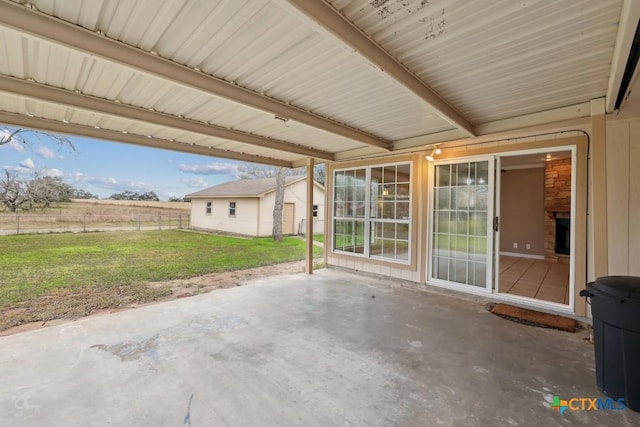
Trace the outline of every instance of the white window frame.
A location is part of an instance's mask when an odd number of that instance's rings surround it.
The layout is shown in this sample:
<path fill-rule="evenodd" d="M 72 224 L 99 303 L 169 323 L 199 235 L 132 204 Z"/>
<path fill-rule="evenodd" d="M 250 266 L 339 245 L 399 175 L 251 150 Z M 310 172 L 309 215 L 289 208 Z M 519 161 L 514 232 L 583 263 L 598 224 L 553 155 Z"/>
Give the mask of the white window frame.
<path fill-rule="evenodd" d="M 413 226 L 412 222 L 413 204 L 413 186 L 414 166 L 412 161 L 395 162 L 375 164 L 345 168 L 337 168 L 332 171 L 332 190 L 330 231 L 331 235 L 331 252 L 336 254 L 347 255 L 362 258 L 378 260 L 397 264 L 408 265 L 412 264 L 412 255 L 413 239 L 412 232 Z M 376 168 L 394 166 L 400 166 L 403 165 L 409 165 L 409 218 L 405 220 L 390 220 L 378 219 L 371 216 L 371 194 L 372 190 L 371 181 L 371 169 Z M 359 169 L 364 169 L 366 186 L 365 197 L 365 213 L 364 218 L 344 217 L 335 217 L 335 189 L 336 175 L 338 172 L 358 170 Z M 387 222 L 397 224 L 408 224 L 408 252 L 406 260 L 394 258 L 385 257 L 381 255 L 371 255 L 370 252 L 371 227 L 374 222 Z M 364 222 L 364 254 L 335 249 L 335 220 L 345 220 L 360 221 Z"/>
<path fill-rule="evenodd" d="M 235 218 L 236 216 L 237 203 L 236 201 L 233 201 L 229 202 L 229 217 L 231 217 Z"/>
<path fill-rule="evenodd" d="M 206 201 L 205 209 L 205 213 L 207 216 L 211 216 L 212 214 L 212 201 Z"/>

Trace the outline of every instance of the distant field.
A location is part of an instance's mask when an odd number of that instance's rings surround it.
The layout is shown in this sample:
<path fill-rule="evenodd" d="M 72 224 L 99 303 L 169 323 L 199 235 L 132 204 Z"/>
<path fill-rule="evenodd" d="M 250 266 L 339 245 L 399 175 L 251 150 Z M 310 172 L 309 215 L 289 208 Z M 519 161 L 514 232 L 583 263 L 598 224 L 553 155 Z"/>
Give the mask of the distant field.
<path fill-rule="evenodd" d="M 117 201 L 113 200 L 83 200 L 66 203 L 61 203 L 46 209 L 35 209 L 31 211 L 20 211 L 16 213 L 0 210 L 0 234 L 31 233 L 104 230 L 112 228 L 129 229 L 135 230 L 139 229 L 185 228 L 189 227 L 190 203 L 174 202 Z"/>
<path fill-rule="evenodd" d="M 135 207 L 177 210 L 190 210 L 191 204 L 190 202 L 170 202 L 140 201 L 118 200 L 109 200 L 81 199 L 74 199 L 72 203 L 86 205 L 111 205 L 125 207 Z"/>
<path fill-rule="evenodd" d="M 0 330 L 30 322 L 84 316 L 96 310 L 123 307 L 129 304 L 150 302 L 170 294 L 170 289 L 148 287 L 145 282 L 187 278 L 216 272 L 237 270 L 304 259 L 305 242 L 297 238 L 286 238 L 278 244 L 269 238 L 235 238 L 175 230 L 157 231 L 30 235 L 0 236 Z M 316 256 L 321 256 L 322 249 L 315 247 Z"/>

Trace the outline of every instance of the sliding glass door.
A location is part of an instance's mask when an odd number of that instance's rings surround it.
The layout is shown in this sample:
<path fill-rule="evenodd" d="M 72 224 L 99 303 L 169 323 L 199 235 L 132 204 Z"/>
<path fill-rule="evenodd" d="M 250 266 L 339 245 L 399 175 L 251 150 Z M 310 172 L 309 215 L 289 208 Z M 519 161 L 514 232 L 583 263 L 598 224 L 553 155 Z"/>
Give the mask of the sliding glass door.
<path fill-rule="evenodd" d="M 493 224 L 494 162 L 493 158 L 484 158 L 477 160 L 435 164 L 433 169 L 431 242 L 430 279 L 456 285 L 463 285 L 490 290 L 492 280 L 493 252 Z"/>

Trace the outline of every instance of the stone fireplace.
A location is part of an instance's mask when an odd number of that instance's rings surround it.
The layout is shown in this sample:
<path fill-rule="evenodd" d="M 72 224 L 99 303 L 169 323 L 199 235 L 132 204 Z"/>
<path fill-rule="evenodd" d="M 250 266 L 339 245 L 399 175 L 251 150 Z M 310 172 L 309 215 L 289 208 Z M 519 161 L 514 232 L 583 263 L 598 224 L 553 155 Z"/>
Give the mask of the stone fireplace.
<path fill-rule="evenodd" d="M 545 172 L 545 238 L 544 245 L 546 261 L 556 263 L 560 262 L 569 263 L 571 203 L 571 158 L 546 161 Z"/>

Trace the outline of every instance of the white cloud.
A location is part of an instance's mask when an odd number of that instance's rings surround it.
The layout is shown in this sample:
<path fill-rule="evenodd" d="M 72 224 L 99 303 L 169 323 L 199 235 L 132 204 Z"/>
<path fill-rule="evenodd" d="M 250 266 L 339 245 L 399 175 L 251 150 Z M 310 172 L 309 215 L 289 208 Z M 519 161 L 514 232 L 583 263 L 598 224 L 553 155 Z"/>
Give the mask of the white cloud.
<path fill-rule="evenodd" d="M 64 174 L 61 170 L 54 168 L 48 168 L 43 170 L 43 174 L 50 177 L 55 178 L 59 178 L 64 176 Z"/>
<path fill-rule="evenodd" d="M 125 181 L 119 184 L 122 189 L 127 190 L 134 190 L 153 191 L 157 191 L 157 189 L 155 185 L 143 182 L 135 181 Z"/>
<path fill-rule="evenodd" d="M 183 179 L 183 181 L 188 187 L 200 189 L 209 187 L 209 184 L 201 177 L 197 177 L 195 178 L 187 179 Z"/>
<path fill-rule="evenodd" d="M 20 166 L 27 169 L 34 169 L 35 167 L 35 165 L 32 159 L 30 158 L 26 158 L 26 159 L 21 162 L 20 161 Z"/>
<path fill-rule="evenodd" d="M 27 158 L 20 162 L 18 166 L 14 166 L 10 165 L 3 167 L 9 171 L 13 171 L 19 174 L 29 174 L 35 171 L 35 165 L 32 159 Z"/>
<path fill-rule="evenodd" d="M 109 177 L 96 177 L 87 175 L 81 172 L 76 172 L 71 175 L 71 177 L 75 183 L 83 184 L 94 185 L 98 187 L 112 189 L 116 186 L 118 182 L 115 178 Z"/>
<path fill-rule="evenodd" d="M 91 176 L 81 172 L 75 172 L 69 177 L 78 185 L 87 185 L 118 192 L 127 190 L 136 191 L 146 191 L 144 192 L 152 191 L 156 192 L 157 188 L 155 185 L 143 182 L 130 180 L 120 181 L 112 177 L 101 177 Z"/>
<path fill-rule="evenodd" d="M 238 172 L 238 165 L 230 163 L 210 163 L 208 164 L 179 164 L 178 169 L 183 172 L 188 173 L 202 175 L 228 175 L 237 176 Z"/>
<path fill-rule="evenodd" d="M 36 151 L 39 156 L 45 159 L 53 159 L 58 157 L 58 155 L 52 150 L 44 146 L 40 146 Z"/>

